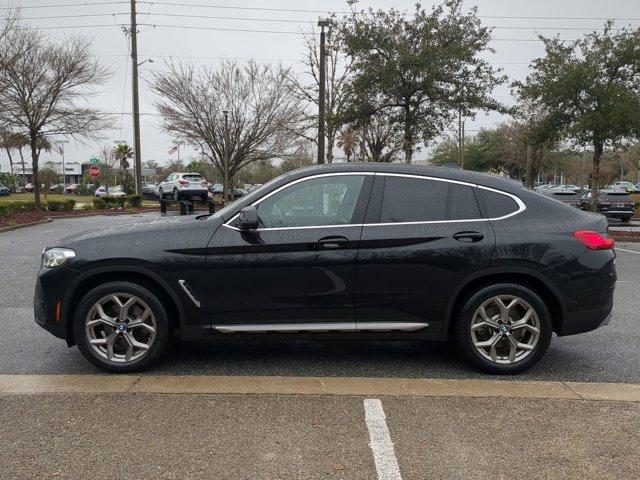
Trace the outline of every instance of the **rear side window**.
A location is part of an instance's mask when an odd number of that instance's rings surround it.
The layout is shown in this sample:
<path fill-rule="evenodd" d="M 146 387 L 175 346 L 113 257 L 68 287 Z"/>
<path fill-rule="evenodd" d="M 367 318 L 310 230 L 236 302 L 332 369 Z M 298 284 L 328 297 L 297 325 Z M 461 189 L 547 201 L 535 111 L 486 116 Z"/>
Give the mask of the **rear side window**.
<path fill-rule="evenodd" d="M 488 218 L 499 218 L 516 212 L 519 208 L 518 204 L 509 196 L 481 188 L 476 190 L 479 193 L 485 208 Z"/>
<path fill-rule="evenodd" d="M 481 215 L 474 192 L 473 187 L 446 182 L 426 179 L 404 177 L 386 176 L 383 197 L 380 219 L 380 223 L 387 223 L 479 219 Z"/>
<path fill-rule="evenodd" d="M 429 221 L 446 220 L 446 203 L 451 183 L 403 177 L 386 176 L 380 222 L 385 223 Z"/>
<path fill-rule="evenodd" d="M 451 185 L 449 214 L 448 218 L 452 220 L 475 219 L 482 218 L 474 192 L 475 188 L 465 185 L 453 184 Z"/>

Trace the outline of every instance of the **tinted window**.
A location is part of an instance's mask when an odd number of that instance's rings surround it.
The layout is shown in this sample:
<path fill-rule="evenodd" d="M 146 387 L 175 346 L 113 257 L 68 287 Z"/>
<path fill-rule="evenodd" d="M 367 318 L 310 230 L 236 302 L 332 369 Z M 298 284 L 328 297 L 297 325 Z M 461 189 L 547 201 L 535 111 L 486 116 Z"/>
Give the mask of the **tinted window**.
<path fill-rule="evenodd" d="M 350 224 L 355 211 L 356 204 L 365 176 L 353 175 L 344 175 L 313 178 L 287 187 L 261 202 L 257 207 L 260 220 L 260 227 L 267 228 L 312 226 Z"/>
<path fill-rule="evenodd" d="M 445 182 L 404 177 L 386 176 L 383 197 L 380 221 L 382 223 L 446 220 L 446 206 L 451 183 Z"/>
<path fill-rule="evenodd" d="M 631 197 L 628 193 L 624 192 L 610 192 L 604 196 L 614 201 L 631 201 Z"/>
<path fill-rule="evenodd" d="M 449 212 L 448 218 L 452 220 L 475 219 L 481 218 L 481 214 L 478 205 L 474 192 L 474 188 L 464 185 L 452 184 L 451 189 L 451 194 Z"/>
<path fill-rule="evenodd" d="M 498 218 L 512 213 L 518 210 L 518 204 L 511 198 L 505 195 L 484 189 L 478 189 L 477 191 L 481 196 L 488 218 Z"/>

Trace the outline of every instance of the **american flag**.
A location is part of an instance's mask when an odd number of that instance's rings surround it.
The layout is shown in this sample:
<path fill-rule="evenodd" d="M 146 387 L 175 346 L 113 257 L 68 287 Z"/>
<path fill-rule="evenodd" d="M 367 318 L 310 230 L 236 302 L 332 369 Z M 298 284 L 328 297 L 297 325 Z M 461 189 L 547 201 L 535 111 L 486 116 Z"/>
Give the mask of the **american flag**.
<path fill-rule="evenodd" d="M 175 153 L 177 151 L 178 147 L 177 146 L 173 146 L 168 150 L 168 154 L 171 155 Z"/>

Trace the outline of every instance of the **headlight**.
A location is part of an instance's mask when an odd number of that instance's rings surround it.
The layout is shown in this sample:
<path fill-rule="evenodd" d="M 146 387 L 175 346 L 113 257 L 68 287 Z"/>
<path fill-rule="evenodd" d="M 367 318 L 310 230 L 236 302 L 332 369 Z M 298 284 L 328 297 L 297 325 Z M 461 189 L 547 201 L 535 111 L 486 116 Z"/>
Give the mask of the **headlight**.
<path fill-rule="evenodd" d="M 42 260 L 41 267 L 51 268 L 59 266 L 64 264 L 70 259 L 75 257 L 75 253 L 73 250 L 64 248 L 51 248 L 51 249 L 44 251 L 42 255 Z"/>

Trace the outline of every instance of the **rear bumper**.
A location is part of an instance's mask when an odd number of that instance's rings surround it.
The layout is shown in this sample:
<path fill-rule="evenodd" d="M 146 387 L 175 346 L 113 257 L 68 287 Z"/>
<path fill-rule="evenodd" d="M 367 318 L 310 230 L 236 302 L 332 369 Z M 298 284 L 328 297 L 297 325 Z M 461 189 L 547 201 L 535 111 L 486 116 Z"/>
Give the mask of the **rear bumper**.
<path fill-rule="evenodd" d="M 613 299 L 610 303 L 602 307 L 586 311 L 566 313 L 560 327 L 556 332 L 558 336 L 563 336 L 589 332 L 594 330 L 600 327 L 608 325 L 611 318 L 611 313 L 613 306 Z"/>

